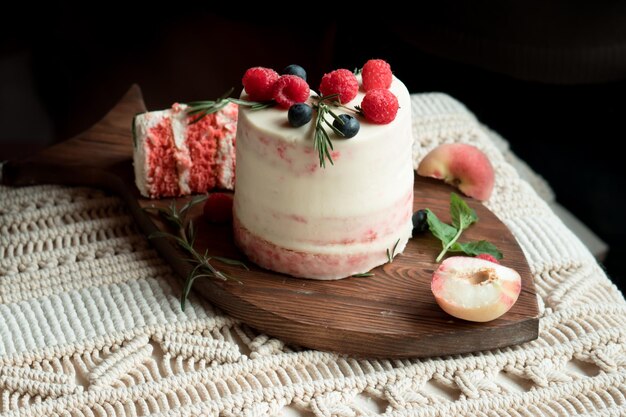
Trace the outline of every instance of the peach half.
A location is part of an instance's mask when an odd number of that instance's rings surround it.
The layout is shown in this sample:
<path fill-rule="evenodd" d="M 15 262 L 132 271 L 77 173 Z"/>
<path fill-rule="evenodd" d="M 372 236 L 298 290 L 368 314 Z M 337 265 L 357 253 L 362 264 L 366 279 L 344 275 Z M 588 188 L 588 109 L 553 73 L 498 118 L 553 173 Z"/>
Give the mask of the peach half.
<path fill-rule="evenodd" d="M 417 171 L 419 175 L 441 179 L 447 183 L 455 186 L 466 195 L 482 201 L 489 198 L 494 187 L 495 177 L 493 168 L 487 156 L 477 148 L 471 145 L 459 143 L 440 145 L 427 154 L 420 163 Z"/>
<path fill-rule="evenodd" d="M 431 283 L 431 289 L 437 303 L 444 311 L 453 316 L 465 320 L 477 322 L 484 322 L 494 320 L 508 311 L 517 300 L 521 290 L 521 277 L 515 270 L 483 259 L 468 257 L 459 256 L 447 258 L 434 273 Z"/>

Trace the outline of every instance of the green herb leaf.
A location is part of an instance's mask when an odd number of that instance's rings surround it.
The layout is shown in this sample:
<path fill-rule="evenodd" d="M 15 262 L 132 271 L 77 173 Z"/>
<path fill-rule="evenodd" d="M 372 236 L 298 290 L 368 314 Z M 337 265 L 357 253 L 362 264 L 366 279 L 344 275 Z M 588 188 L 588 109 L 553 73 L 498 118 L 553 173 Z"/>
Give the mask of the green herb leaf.
<path fill-rule="evenodd" d="M 355 112 L 355 110 L 343 105 L 337 99 L 339 94 L 334 94 L 326 96 L 313 95 L 312 99 L 317 101 L 311 106 L 318 112 L 315 119 L 314 148 L 317 152 L 319 157 L 320 167 L 325 168 L 327 160 L 332 166 L 334 163 L 329 149 L 333 150 L 333 145 L 325 126 L 331 129 L 336 135 L 341 137 L 346 136 L 334 125 L 332 120 L 336 120 L 342 126 L 345 122 L 336 113 L 331 110 L 331 106 L 344 108 Z M 330 120 L 325 117 L 330 115 Z"/>
<path fill-rule="evenodd" d="M 192 248 L 195 242 L 195 231 L 192 218 L 191 220 L 190 218 L 188 225 L 187 223 L 187 238 L 190 243 L 190 245 Z"/>
<path fill-rule="evenodd" d="M 315 123 L 314 146 L 318 153 L 320 163 L 320 167 L 325 168 L 327 159 L 331 164 L 335 164 L 329 150 L 333 148 L 332 142 L 328 134 L 325 129 L 324 124 L 329 124 L 325 117 L 325 116 L 329 111 L 329 106 L 323 103 L 324 98 L 319 98 L 318 104 L 314 107 L 317 109 L 317 114 Z"/>
<path fill-rule="evenodd" d="M 249 107 L 253 110 L 258 110 L 273 106 L 275 103 L 274 101 L 264 102 L 257 102 L 233 98 L 229 97 L 235 89 L 231 88 L 219 98 L 213 101 L 196 101 L 187 103 L 186 115 L 195 117 L 189 124 L 194 124 L 198 122 L 207 115 L 218 112 L 230 103 L 235 103 L 241 106 Z"/>
<path fill-rule="evenodd" d="M 185 311 L 185 306 L 187 298 L 199 269 L 202 265 L 198 264 L 192 270 L 187 277 L 184 285 L 182 291 L 180 302 L 182 311 Z"/>
<path fill-rule="evenodd" d="M 149 239 L 160 238 L 172 239 L 189 257 L 183 260 L 190 262 L 193 267 L 186 279 L 181 294 L 181 309 L 184 311 L 186 300 L 196 278 L 217 278 L 223 280 L 233 280 L 243 284 L 239 280 L 227 274 L 216 269 L 211 263 L 212 260 L 216 260 L 228 265 L 237 266 L 248 269 L 246 265 L 240 261 L 224 257 L 210 256 L 206 250 L 204 254 L 198 253 L 194 247 L 194 242 L 196 235 L 196 231 L 194 227 L 194 223 L 192 219 L 186 222 L 186 216 L 192 207 L 206 200 L 207 195 L 201 195 L 190 199 L 179 211 L 174 201 L 172 201 L 168 210 L 155 207 L 150 207 L 143 209 L 147 211 L 153 210 L 157 212 L 160 216 L 166 219 L 176 234 L 170 233 L 163 231 L 155 231 L 149 235 Z"/>
<path fill-rule="evenodd" d="M 228 265 L 237 266 L 239 266 L 247 270 L 249 270 L 249 269 L 243 262 L 236 260 L 217 256 L 213 256 L 212 258 Z"/>
<path fill-rule="evenodd" d="M 387 249 L 386 251 L 387 259 L 388 257 L 388 262 L 391 263 L 395 257 L 396 255 L 396 251 L 400 241 L 400 239 L 398 239 L 391 250 Z"/>
<path fill-rule="evenodd" d="M 398 239 L 395 243 L 392 250 L 392 257 L 393 259 L 396 255 L 397 246 L 399 245 L 400 239 Z"/>
<path fill-rule="evenodd" d="M 195 196 L 183 206 L 180 210 L 180 215 L 182 215 L 188 210 L 194 206 L 208 199 L 208 195 L 197 195 L 199 196 Z"/>
<path fill-rule="evenodd" d="M 175 206 L 173 211 L 171 204 L 169 209 L 165 209 L 158 207 L 144 207 L 143 210 L 147 212 L 152 210 L 156 211 L 161 218 L 170 226 L 174 228 L 177 228 L 182 226 L 180 222 L 180 218 L 178 217 L 178 213 L 175 212 Z"/>
<path fill-rule="evenodd" d="M 462 252 L 474 256 L 483 253 L 487 253 L 498 259 L 502 259 L 502 254 L 493 243 L 485 241 L 462 243 L 457 242 L 463 231 L 479 220 L 475 211 L 467 205 L 468 204 L 455 193 L 451 193 L 450 202 L 450 210 L 453 226 L 451 226 L 443 222 L 430 210 L 426 208 L 427 220 L 431 233 L 441 241 L 443 249 L 437 257 L 435 262 L 440 262 L 448 251 L 453 252 Z"/>
<path fill-rule="evenodd" d="M 457 229 L 441 221 L 430 209 L 426 209 L 427 216 L 427 220 L 431 233 L 436 237 L 442 242 L 442 247 L 444 247 L 453 240 L 458 231 Z"/>
<path fill-rule="evenodd" d="M 491 255 L 498 260 L 503 258 L 503 255 L 493 243 L 484 240 L 479 241 L 475 241 L 464 243 L 457 242 L 452 245 L 449 250 L 451 252 L 462 252 L 466 254 L 471 256 L 475 256 L 481 254 L 487 254 Z"/>
<path fill-rule="evenodd" d="M 452 220 L 452 225 L 457 229 L 461 229 L 465 230 L 472 224 L 478 220 L 478 217 L 474 209 L 470 208 L 464 200 L 460 196 L 455 193 L 451 193 L 450 200 L 450 212 Z"/>
<path fill-rule="evenodd" d="M 370 272 L 366 272 L 368 273 L 361 273 L 353 274 L 352 277 L 370 277 L 375 276 L 375 274 Z"/>
<path fill-rule="evenodd" d="M 175 238 L 178 238 L 170 233 L 169 233 L 161 231 L 156 231 L 149 234 L 148 239 L 165 238 L 177 239 Z"/>

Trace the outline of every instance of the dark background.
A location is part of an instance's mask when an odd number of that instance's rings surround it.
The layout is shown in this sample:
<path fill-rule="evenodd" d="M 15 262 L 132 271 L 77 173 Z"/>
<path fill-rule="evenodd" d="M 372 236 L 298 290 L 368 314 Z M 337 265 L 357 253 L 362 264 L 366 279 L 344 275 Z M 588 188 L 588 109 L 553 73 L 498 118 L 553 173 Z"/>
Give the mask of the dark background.
<path fill-rule="evenodd" d="M 377 18 L 385 10 L 369 12 L 358 4 L 349 4 L 338 10 L 325 6 L 319 16 L 303 16 L 292 7 L 271 6 L 263 10 L 209 6 L 190 2 L 166 7 L 150 3 L 108 3 L 84 5 L 63 2 L 39 8 L 25 3 L 16 14 L 3 13 L 6 20 L 0 29 L 0 160 L 27 154 L 45 145 L 68 138 L 93 124 L 118 100 L 132 83 L 140 84 L 149 110 L 167 107 L 173 102 L 215 98 L 232 86 L 239 87 L 242 73 L 250 66 L 266 66 L 278 69 L 295 62 L 307 68 L 310 83 L 315 89 L 322 74 L 338 67 L 353 68 L 373 57 L 385 58 L 412 93 L 442 91 L 460 100 L 486 124 L 510 141 L 513 150 L 552 185 L 558 200 L 611 246 L 605 265 L 610 276 L 622 289 L 626 288 L 626 220 L 624 134 L 626 78 L 626 4 L 618 2 L 542 2 L 537 5 L 474 1 L 469 3 L 443 1 L 429 6 L 417 4 L 418 13 L 404 11 L 391 22 Z"/>

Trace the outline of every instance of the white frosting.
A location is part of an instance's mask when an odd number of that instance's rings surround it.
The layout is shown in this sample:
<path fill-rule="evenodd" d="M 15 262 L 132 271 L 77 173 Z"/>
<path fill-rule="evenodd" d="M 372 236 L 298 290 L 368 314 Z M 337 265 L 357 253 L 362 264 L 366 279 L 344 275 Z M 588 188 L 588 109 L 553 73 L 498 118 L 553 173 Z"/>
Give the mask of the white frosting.
<path fill-rule="evenodd" d="M 223 110 L 216 113 L 216 121 L 218 126 L 222 126 L 224 130 L 224 136 L 218 141 L 217 154 L 217 160 L 221 162 L 218 169 L 218 185 L 222 188 L 233 190 L 235 181 L 235 164 L 233 160 L 233 155 L 235 155 L 235 138 L 237 125 L 232 113 L 236 111 L 237 104 L 229 103 Z"/>
<path fill-rule="evenodd" d="M 187 117 L 184 111 L 187 106 L 183 104 L 175 104 L 171 110 L 168 110 L 171 121 L 172 132 L 176 149 L 176 164 L 178 175 L 178 184 L 182 194 L 190 194 L 191 190 L 189 186 L 189 179 L 191 163 L 191 159 L 186 139 Z"/>
<path fill-rule="evenodd" d="M 251 232 L 278 246 L 294 250 L 325 254 L 338 254 L 390 249 L 400 239 L 396 253 L 402 252 L 411 233 L 412 226 L 404 208 L 412 204 L 413 175 L 412 160 L 411 106 L 409 93 L 403 83 L 394 77 L 390 90 L 398 97 L 400 108 L 394 121 L 386 125 L 371 124 L 360 117 L 361 129 L 354 138 L 347 139 L 331 134 L 334 147 L 334 165 L 326 164 L 326 168 L 319 168 L 319 158 L 313 144 L 314 122 L 296 129 L 288 124 L 287 111 L 274 108 L 256 111 L 240 107 L 237 139 L 235 211 L 241 224 Z M 352 107 L 362 101 L 365 92 L 360 91 L 356 98 L 347 105 Z M 362 238 L 372 229 L 376 235 L 368 240 Z"/>
<path fill-rule="evenodd" d="M 134 119 L 134 143 L 133 162 L 136 184 L 141 194 L 146 197 L 150 197 L 148 181 L 147 179 L 149 170 L 148 158 L 150 157 L 149 152 L 149 148 L 145 145 L 150 129 L 156 126 L 162 119 L 165 115 L 166 111 L 156 111 L 154 112 L 148 112 L 136 115 Z"/>

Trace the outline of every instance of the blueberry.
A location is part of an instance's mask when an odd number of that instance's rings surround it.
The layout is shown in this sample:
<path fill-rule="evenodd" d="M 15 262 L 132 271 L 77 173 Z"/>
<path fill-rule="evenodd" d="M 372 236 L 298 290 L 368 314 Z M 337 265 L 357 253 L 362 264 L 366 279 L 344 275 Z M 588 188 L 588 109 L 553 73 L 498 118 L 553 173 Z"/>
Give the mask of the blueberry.
<path fill-rule="evenodd" d="M 312 107 L 304 103 L 298 103 L 291 106 L 288 111 L 288 121 L 292 127 L 299 127 L 304 125 L 311 121 L 313 113 Z"/>
<path fill-rule="evenodd" d="M 293 64 L 284 68 L 282 72 L 283 75 L 294 75 L 299 77 L 305 80 L 305 82 L 307 78 L 307 74 L 303 67 Z"/>
<path fill-rule="evenodd" d="M 342 126 L 339 121 L 335 119 L 333 123 L 333 126 L 343 133 L 345 138 L 351 138 L 355 136 L 358 132 L 360 128 L 360 124 L 358 120 L 354 117 L 350 115 L 346 114 L 340 114 L 338 117 L 344 122 Z"/>
<path fill-rule="evenodd" d="M 412 219 L 413 227 L 413 231 L 417 233 L 422 233 L 429 229 L 429 226 L 427 220 L 427 213 L 425 209 L 420 209 L 413 214 Z"/>

